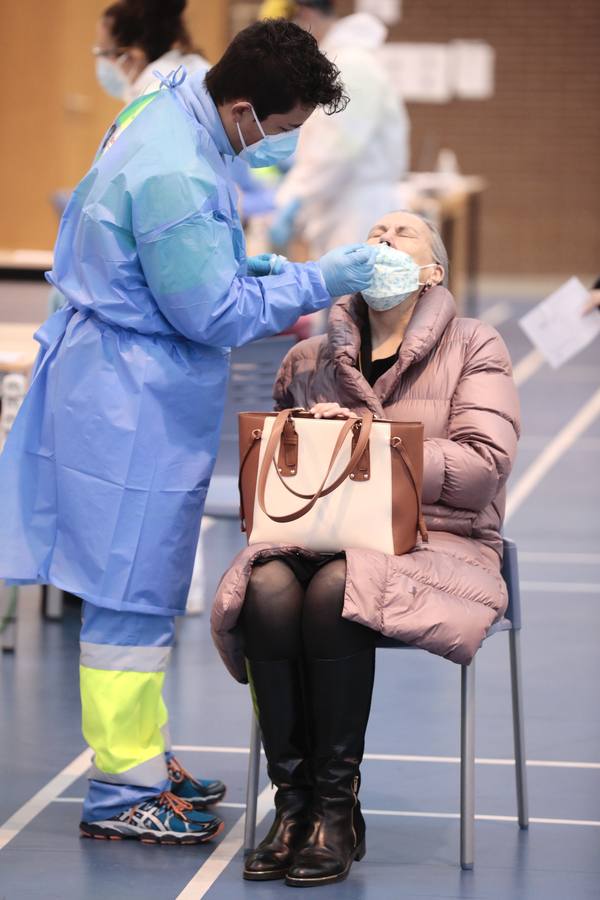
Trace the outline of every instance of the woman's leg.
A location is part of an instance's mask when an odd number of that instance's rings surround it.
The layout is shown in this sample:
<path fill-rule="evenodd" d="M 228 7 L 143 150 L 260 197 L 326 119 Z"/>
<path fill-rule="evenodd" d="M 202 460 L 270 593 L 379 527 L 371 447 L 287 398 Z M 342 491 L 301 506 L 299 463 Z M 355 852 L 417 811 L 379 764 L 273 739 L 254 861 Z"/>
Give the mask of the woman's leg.
<path fill-rule="evenodd" d="M 271 661 L 297 658 L 300 654 L 301 635 L 300 630 L 302 604 L 304 596 L 304 590 L 290 567 L 280 560 L 273 560 L 253 568 L 246 594 L 241 620 L 244 637 L 246 656 L 249 661 Z"/>
<path fill-rule="evenodd" d="M 308 748 L 303 696 L 301 654 L 301 618 L 304 590 L 291 568 L 279 559 L 254 567 L 247 591 L 241 621 L 244 634 L 248 674 L 267 759 L 269 777 L 277 789 L 275 797 L 276 816 L 267 836 L 245 862 L 244 877 L 250 880 L 268 880 L 284 877 L 297 847 L 306 834 L 311 786 L 307 761 Z"/>
<path fill-rule="evenodd" d="M 361 858 L 364 853 L 365 826 L 357 796 L 360 780 L 359 769 L 364 749 L 364 737 L 370 710 L 374 673 L 376 632 L 342 618 L 346 575 L 346 560 L 338 559 L 323 566 L 312 579 L 307 589 L 303 610 L 303 640 L 308 692 L 307 705 L 310 711 L 311 752 L 312 772 L 315 784 L 315 797 L 308 840 L 296 855 L 286 877 L 288 883 L 299 886 L 339 881 L 347 875 L 353 860 Z"/>
<path fill-rule="evenodd" d="M 345 593 L 346 573 L 346 559 L 338 558 L 324 565 L 315 573 L 308 586 L 303 606 L 302 629 L 304 653 L 308 656 L 320 659 L 336 659 L 345 657 L 373 648 L 377 633 L 366 627 L 342 617 Z"/>

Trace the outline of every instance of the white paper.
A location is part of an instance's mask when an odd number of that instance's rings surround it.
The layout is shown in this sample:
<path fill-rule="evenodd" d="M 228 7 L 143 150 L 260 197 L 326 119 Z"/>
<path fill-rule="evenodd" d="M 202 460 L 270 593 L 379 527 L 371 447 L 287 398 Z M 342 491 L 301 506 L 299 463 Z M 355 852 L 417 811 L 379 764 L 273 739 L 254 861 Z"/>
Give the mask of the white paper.
<path fill-rule="evenodd" d="M 401 0 L 356 0 L 355 5 L 355 11 L 370 13 L 378 18 L 387 25 L 391 25 L 397 23 L 401 17 Z"/>
<path fill-rule="evenodd" d="M 449 44 L 449 59 L 451 88 L 456 97 L 462 99 L 481 100 L 490 98 L 494 91 L 494 75 L 495 53 L 492 47 L 484 41 L 474 40 L 455 40 Z"/>
<path fill-rule="evenodd" d="M 520 320 L 519 324 L 528 337 L 545 358 L 552 368 L 557 369 L 590 344 L 600 333 L 600 312 L 594 311 L 582 317 L 582 311 L 588 299 L 589 291 L 576 277 L 572 277 Z"/>
<path fill-rule="evenodd" d="M 389 74 L 393 85 L 405 101 L 442 103 L 451 100 L 451 87 L 449 77 L 449 45 L 438 43 L 392 43 L 383 44 L 379 52 L 380 57 Z"/>

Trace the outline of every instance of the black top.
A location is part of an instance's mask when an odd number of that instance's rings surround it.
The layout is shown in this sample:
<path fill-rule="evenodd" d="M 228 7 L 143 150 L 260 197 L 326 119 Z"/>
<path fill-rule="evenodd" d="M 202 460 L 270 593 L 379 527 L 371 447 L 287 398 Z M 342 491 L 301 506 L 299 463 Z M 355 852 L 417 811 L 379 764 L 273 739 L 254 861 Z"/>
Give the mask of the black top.
<path fill-rule="evenodd" d="M 372 348 L 370 327 L 368 321 L 363 328 L 361 334 L 360 367 L 364 377 L 369 383 L 373 387 L 377 380 L 387 372 L 397 361 L 400 346 L 393 355 L 380 359 L 372 360 Z"/>

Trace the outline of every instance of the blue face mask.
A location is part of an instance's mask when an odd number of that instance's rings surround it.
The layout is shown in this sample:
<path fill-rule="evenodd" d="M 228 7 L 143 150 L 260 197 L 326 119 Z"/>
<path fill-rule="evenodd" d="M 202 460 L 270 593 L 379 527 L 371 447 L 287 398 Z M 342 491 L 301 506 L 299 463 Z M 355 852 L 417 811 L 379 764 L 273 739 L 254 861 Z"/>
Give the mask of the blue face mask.
<path fill-rule="evenodd" d="M 420 281 L 420 270 L 437 265 L 435 263 L 419 266 L 409 254 L 403 251 L 399 251 L 385 244 L 378 244 L 377 255 L 372 280 L 369 288 L 361 292 L 367 304 L 373 309 L 379 311 L 387 310 L 396 307 L 426 283 Z"/>
<path fill-rule="evenodd" d="M 250 145 L 247 145 L 242 134 L 239 122 L 236 123 L 239 137 L 243 147 L 238 156 L 254 168 L 260 168 L 275 165 L 291 156 L 296 150 L 299 134 L 299 128 L 286 132 L 274 135 L 266 135 L 257 117 L 253 107 L 250 107 L 257 125 L 263 137 L 258 141 Z"/>
<path fill-rule="evenodd" d="M 125 97 L 129 84 L 129 80 L 115 61 L 110 60 L 100 55 L 96 60 L 96 76 L 99 84 L 109 95 L 121 100 Z"/>

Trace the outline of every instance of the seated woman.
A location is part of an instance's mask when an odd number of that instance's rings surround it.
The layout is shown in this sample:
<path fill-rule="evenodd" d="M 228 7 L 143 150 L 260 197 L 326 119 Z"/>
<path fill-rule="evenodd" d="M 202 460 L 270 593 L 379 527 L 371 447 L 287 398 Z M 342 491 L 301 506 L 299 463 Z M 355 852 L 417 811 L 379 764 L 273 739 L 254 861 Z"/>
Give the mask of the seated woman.
<path fill-rule="evenodd" d="M 425 430 L 423 500 L 430 541 L 399 557 L 355 548 L 333 557 L 289 546 L 253 545 L 240 553 L 220 584 L 212 616 L 213 636 L 226 665 L 238 681 L 251 680 L 271 780 L 277 788 L 275 820 L 266 838 L 245 862 L 244 878 L 253 879 L 285 878 L 292 885 L 319 885 L 342 879 L 364 852 L 365 826 L 356 795 L 374 677 L 375 643 L 379 633 L 412 644 L 462 664 L 469 664 L 491 624 L 504 613 L 508 599 L 500 572 L 505 484 L 515 456 L 519 429 L 517 396 L 507 349 L 495 329 L 477 320 L 457 318 L 454 300 L 446 287 L 448 261 L 438 230 L 417 215 L 399 212 L 385 215 L 370 232 L 368 243 L 386 245 L 379 252 L 381 267 L 368 292 L 340 299 L 331 311 L 328 334 L 301 342 L 290 351 L 279 372 L 274 393 L 278 408 L 305 407 L 318 416 L 353 415 L 369 409 L 381 419 L 423 421 Z"/>

